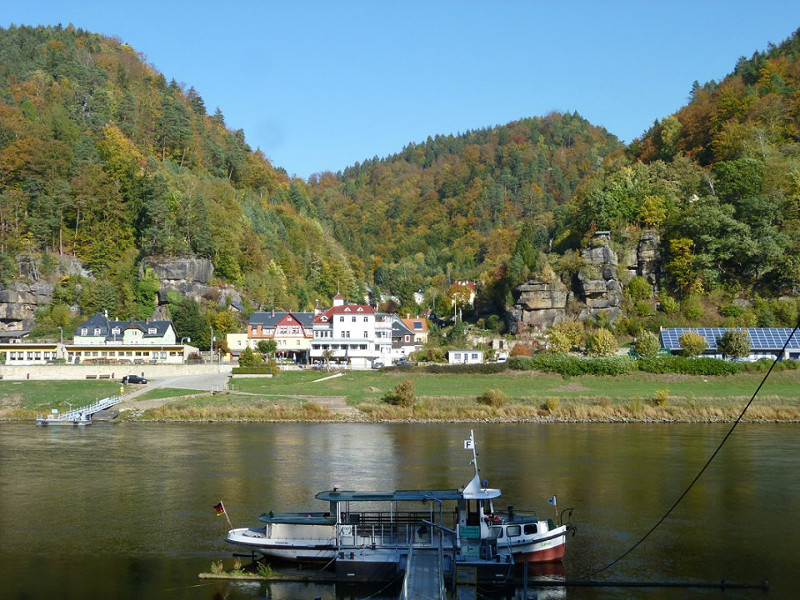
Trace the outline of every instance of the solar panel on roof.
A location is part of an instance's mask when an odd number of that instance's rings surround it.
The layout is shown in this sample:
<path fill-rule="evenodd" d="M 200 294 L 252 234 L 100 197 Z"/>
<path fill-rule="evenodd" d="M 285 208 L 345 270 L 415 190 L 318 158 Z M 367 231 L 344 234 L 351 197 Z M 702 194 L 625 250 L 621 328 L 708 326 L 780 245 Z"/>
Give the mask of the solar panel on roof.
<path fill-rule="evenodd" d="M 744 330 L 749 334 L 751 341 L 751 349 L 756 351 L 781 350 L 786 344 L 789 349 L 800 349 L 800 334 L 796 333 L 790 338 L 793 330 L 789 328 L 748 328 Z M 661 330 L 662 347 L 672 350 L 681 350 L 680 338 L 683 334 L 692 331 L 702 336 L 707 341 L 710 350 L 715 350 L 717 346 L 717 339 L 727 331 L 736 330 L 735 328 L 666 328 Z"/>

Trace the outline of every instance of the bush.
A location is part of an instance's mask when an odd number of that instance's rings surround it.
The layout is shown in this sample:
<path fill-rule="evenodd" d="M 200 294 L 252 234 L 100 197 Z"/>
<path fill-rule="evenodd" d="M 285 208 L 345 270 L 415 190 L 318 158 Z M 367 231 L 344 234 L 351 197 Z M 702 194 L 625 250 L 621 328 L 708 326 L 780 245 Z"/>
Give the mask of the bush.
<path fill-rule="evenodd" d="M 684 356 L 690 357 L 694 356 L 698 356 L 702 354 L 708 346 L 708 344 L 704 337 L 697 333 L 692 331 L 689 331 L 680 336 L 679 341 Z"/>
<path fill-rule="evenodd" d="M 667 314 L 671 315 L 676 314 L 679 310 L 679 305 L 677 301 L 673 298 L 669 296 L 660 296 L 659 299 L 662 311 Z"/>
<path fill-rule="evenodd" d="M 635 302 L 649 300 L 652 296 L 652 286 L 646 278 L 640 276 L 636 276 L 631 279 L 625 288 L 625 293 L 631 301 Z"/>
<path fill-rule="evenodd" d="M 657 354 L 661 347 L 659 340 L 653 333 L 644 331 L 634 343 L 633 347 L 637 354 L 642 357 L 652 357 Z"/>
<path fill-rule="evenodd" d="M 521 342 L 514 345 L 510 352 L 510 356 L 530 356 L 533 354 L 531 345 L 527 343 Z"/>
<path fill-rule="evenodd" d="M 490 389 L 487 390 L 477 398 L 477 402 L 480 404 L 496 407 L 502 407 L 508 403 L 508 396 L 500 390 Z"/>
<path fill-rule="evenodd" d="M 445 350 L 440 347 L 431 347 L 429 348 L 424 348 L 411 354 L 410 358 L 417 362 L 447 363 L 447 358 Z"/>
<path fill-rule="evenodd" d="M 604 356 L 611 356 L 619 349 L 619 345 L 613 334 L 607 329 L 601 328 L 589 334 L 586 340 L 586 348 L 589 355 L 597 357 Z"/>
<path fill-rule="evenodd" d="M 667 404 L 669 397 L 669 389 L 660 389 L 655 392 L 654 404 L 659 407 L 664 406 Z"/>
<path fill-rule="evenodd" d="M 409 407 L 413 405 L 416 398 L 414 384 L 412 380 L 404 380 L 397 385 L 394 389 L 383 396 L 382 400 L 387 403 L 396 406 Z"/>
<path fill-rule="evenodd" d="M 701 320 L 704 316 L 704 310 L 700 298 L 697 296 L 689 296 L 682 302 L 681 309 L 685 317 L 690 321 L 695 322 Z"/>
<path fill-rule="evenodd" d="M 556 354 L 563 354 L 569 352 L 573 346 L 569 336 L 565 332 L 557 330 L 552 330 L 548 336 L 547 351 Z"/>
<path fill-rule="evenodd" d="M 541 406 L 542 409 L 547 411 L 551 413 L 558 409 L 559 405 L 559 400 L 555 397 L 549 397 Z"/>
<path fill-rule="evenodd" d="M 557 324 L 552 328 L 552 331 L 556 331 L 564 334 L 572 347 L 579 346 L 583 343 L 585 335 L 585 328 L 582 322 L 576 321 L 570 321 Z"/>

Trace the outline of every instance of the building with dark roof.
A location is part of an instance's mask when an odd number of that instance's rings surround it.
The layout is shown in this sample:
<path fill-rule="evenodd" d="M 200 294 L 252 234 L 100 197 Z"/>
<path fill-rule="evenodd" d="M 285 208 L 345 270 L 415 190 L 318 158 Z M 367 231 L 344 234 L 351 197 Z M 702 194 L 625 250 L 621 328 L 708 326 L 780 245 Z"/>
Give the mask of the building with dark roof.
<path fill-rule="evenodd" d="M 277 354 L 279 358 L 306 365 L 309 361 L 309 352 L 313 335 L 312 331 L 314 316 L 314 312 L 302 312 L 271 311 L 267 312 L 255 312 L 250 315 L 247 331 L 247 338 L 249 347 L 255 349 L 261 340 L 275 340 L 277 347 Z"/>
<path fill-rule="evenodd" d="M 793 329 L 789 328 L 744 328 L 750 338 L 750 355 L 743 360 L 755 361 L 762 359 L 774 360 L 777 356 L 782 360 L 793 359 L 800 360 L 800 331 L 792 335 Z M 717 340 L 726 332 L 736 328 L 662 328 L 660 332 L 661 347 L 673 353 L 678 353 L 682 351 L 680 337 L 688 332 L 693 332 L 701 336 L 706 340 L 707 347 L 703 355 L 719 358 L 723 358 L 717 347 Z"/>
<path fill-rule="evenodd" d="M 103 345 L 111 344 L 118 345 L 173 345 L 177 344 L 176 331 L 172 322 L 167 320 L 141 321 L 132 320 L 126 321 L 108 319 L 106 315 L 98 313 L 77 327 L 73 337 L 73 344 L 82 346 Z"/>

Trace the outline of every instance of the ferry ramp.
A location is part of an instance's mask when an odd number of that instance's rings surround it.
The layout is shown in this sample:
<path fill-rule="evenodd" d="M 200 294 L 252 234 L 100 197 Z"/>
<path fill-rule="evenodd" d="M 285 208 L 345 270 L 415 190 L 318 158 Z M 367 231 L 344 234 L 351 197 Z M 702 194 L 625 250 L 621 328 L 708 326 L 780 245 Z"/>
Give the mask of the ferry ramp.
<path fill-rule="evenodd" d="M 444 574 L 443 567 L 443 557 L 440 548 L 426 550 L 412 549 L 409 555 L 400 600 L 445 600 Z"/>

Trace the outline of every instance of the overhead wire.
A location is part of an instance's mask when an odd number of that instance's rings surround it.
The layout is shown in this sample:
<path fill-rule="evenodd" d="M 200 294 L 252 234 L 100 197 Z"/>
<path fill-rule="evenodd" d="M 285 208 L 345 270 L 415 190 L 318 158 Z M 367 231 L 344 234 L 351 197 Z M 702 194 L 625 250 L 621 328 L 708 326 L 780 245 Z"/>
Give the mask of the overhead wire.
<path fill-rule="evenodd" d="M 696 475 L 683 492 L 673 503 L 660 519 L 634 544 L 618 557 L 606 565 L 587 574 L 581 576 L 576 579 L 586 579 L 594 576 L 614 566 L 630 554 L 637 548 L 664 522 L 691 490 L 715 458 L 741 421 L 776 365 L 785 354 L 789 344 L 800 327 L 800 318 L 788 337 L 781 351 L 775 358 L 754 393 L 717 447 Z"/>

